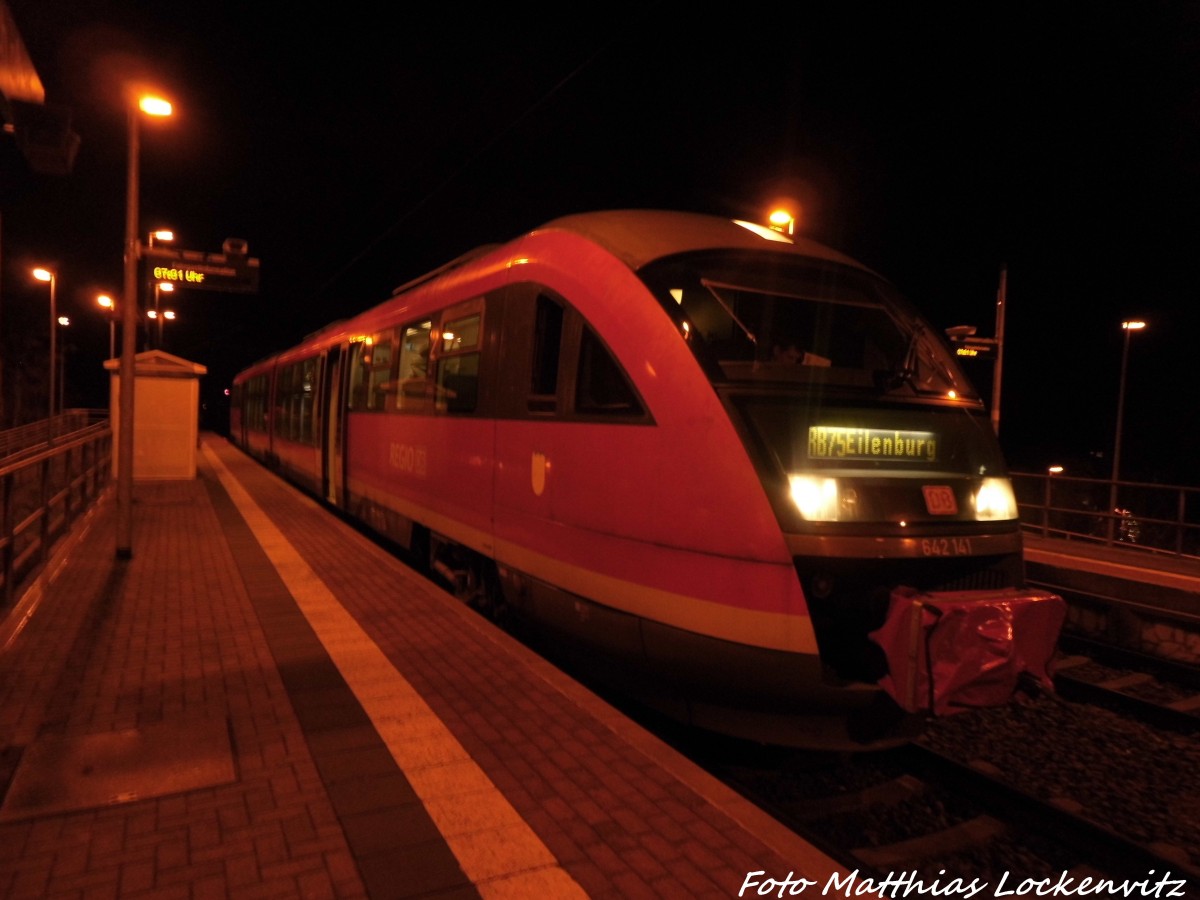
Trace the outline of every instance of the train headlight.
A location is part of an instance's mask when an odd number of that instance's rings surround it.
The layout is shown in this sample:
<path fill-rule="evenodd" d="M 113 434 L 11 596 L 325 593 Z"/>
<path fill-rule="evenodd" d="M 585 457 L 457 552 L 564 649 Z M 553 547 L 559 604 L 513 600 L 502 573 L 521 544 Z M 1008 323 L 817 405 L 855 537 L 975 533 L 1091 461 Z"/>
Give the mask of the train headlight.
<path fill-rule="evenodd" d="M 1006 478 L 984 478 L 974 498 L 975 520 L 980 521 L 1010 520 L 1018 517 L 1017 505 L 1010 480 Z"/>
<path fill-rule="evenodd" d="M 837 479 L 828 477 L 807 475 L 789 475 L 790 497 L 806 521 L 838 521 L 841 504 L 839 497 L 840 492 Z"/>

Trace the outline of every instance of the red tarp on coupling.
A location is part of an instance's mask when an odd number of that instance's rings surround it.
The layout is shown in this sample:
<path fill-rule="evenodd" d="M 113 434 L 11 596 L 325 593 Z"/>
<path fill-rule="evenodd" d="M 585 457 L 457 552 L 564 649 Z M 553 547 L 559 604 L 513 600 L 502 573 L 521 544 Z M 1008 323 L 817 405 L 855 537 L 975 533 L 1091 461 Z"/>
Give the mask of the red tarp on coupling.
<path fill-rule="evenodd" d="M 1002 705 L 1011 699 L 1023 674 L 1027 673 L 1049 690 L 1053 688 L 1050 667 L 1066 612 L 1065 602 L 1056 594 L 1022 589 L 923 593 L 903 586 L 892 591 L 888 616 L 883 626 L 868 636 L 885 651 L 890 673 L 878 682 L 905 710 L 943 715 L 967 709 Z"/>

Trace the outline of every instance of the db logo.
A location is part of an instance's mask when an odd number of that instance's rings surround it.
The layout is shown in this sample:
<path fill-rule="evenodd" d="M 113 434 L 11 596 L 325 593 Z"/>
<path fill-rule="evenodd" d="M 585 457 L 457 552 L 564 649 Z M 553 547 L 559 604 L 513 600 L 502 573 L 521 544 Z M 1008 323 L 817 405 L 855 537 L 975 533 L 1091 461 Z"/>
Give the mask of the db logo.
<path fill-rule="evenodd" d="M 952 515 L 958 512 L 957 503 L 952 489 L 948 486 L 926 485 L 922 487 L 927 510 L 930 515 Z"/>

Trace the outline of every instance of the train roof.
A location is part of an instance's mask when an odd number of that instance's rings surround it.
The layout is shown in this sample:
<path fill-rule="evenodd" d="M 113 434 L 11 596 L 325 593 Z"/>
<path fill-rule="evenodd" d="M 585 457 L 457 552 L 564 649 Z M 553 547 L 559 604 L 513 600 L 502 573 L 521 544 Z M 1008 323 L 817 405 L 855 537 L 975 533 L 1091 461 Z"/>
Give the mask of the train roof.
<path fill-rule="evenodd" d="M 578 234 L 602 246 L 635 270 L 656 259 L 673 254 L 700 250 L 723 249 L 763 250 L 765 241 L 771 241 L 770 249 L 831 261 L 869 271 L 861 262 L 803 236 L 789 236 L 756 224 L 704 214 L 672 211 L 627 209 L 580 213 L 557 218 L 534 230 L 533 234 L 551 230 L 563 230 Z"/>
<path fill-rule="evenodd" d="M 682 253 L 710 250 L 767 250 L 838 263 L 881 277 L 858 261 L 825 245 L 802 236 L 789 236 L 757 224 L 708 214 L 652 209 L 616 209 L 569 214 L 552 220 L 503 244 L 489 244 L 478 247 L 395 288 L 391 294 L 393 298 L 449 272 L 462 268 L 494 251 L 504 252 L 515 248 L 523 238 L 553 231 L 569 232 L 597 244 L 635 271 L 660 258 Z M 355 317 L 335 321 L 307 335 L 301 345 L 336 332 Z M 300 348 L 292 348 L 268 355 L 252 364 L 246 370 L 259 367 Z"/>

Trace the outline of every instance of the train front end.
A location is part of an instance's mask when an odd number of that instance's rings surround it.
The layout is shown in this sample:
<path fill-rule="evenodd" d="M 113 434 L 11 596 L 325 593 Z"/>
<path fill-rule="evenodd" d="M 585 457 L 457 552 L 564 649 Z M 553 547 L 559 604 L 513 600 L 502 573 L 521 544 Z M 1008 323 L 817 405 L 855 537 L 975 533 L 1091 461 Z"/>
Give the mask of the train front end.
<path fill-rule="evenodd" d="M 1064 614 L 1062 598 L 1025 587 L 1020 526 L 1011 483 L 986 410 L 939 335 L 885 280 L 818 244 L 785 250 L 699 250 L 658 259 L 639 271 L 688 344 L 737 430 L 782 530 L 803 592 L 820 657 L 823 680 L 834 689 L 877 686 L 898 712 L 928 715 L 1007 703 L 1022 685 L 1050 686 L 1049 668 Z M 867 728 L 889 724 L 876 705 Z"/>

